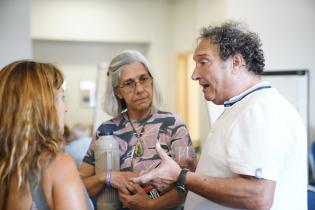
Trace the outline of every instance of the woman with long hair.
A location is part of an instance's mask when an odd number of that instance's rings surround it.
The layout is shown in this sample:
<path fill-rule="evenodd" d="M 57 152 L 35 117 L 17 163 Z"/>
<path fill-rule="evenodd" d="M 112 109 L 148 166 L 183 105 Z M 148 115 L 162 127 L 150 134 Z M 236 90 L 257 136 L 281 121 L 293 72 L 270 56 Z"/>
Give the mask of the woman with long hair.
<path fill-rule="evenodd" d="M 38 209 L 42 210 L 51 209 L 70 209 L 83 210 L 88 209 L 88 200 L 81 180 L 74 161 L 67 155 L 63 154 L 64 140 L 63 136 L 64 120 L 64 115 L 67 110 L 63 100 L 63 90 L 62 86 L 64 79 L 61 71 L 52 64 L 41 63 L 25 60 L 14 62 L 4 67 L 0 72 L 0 96 L 1 100 L 0 107 L 0 192 L 0 210 L 23 210 Z"/>

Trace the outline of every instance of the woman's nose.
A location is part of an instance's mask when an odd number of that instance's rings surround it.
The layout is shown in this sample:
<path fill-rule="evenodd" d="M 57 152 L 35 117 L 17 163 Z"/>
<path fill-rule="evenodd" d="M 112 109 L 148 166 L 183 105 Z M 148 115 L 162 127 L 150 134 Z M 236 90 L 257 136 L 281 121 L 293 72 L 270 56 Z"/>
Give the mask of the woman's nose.
<path fill-rule="evenodd" d="M 135 82 L 135 91 L 137 92 L 141 92 L 145 89 L 144 88 L 140 82 L 138 81 L 139 82 Z"/>

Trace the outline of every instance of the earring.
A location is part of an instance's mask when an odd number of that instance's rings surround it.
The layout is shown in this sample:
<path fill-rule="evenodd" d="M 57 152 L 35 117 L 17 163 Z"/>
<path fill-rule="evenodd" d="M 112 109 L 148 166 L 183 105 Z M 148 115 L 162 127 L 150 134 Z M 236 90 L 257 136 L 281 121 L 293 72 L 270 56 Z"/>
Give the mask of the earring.
<path fill-rule="evenodd" d="M 122 97 L 117 91 L 115 95 L 121 100 L 124 98 Z"/>
<path fill-rule="evenodd" d="M 114 92 L 115 96 L 119 98 L 120 100 L 124 98 L 119 94 L 120 93 L 116 90 L 118 89 L 114 90 Z"/>

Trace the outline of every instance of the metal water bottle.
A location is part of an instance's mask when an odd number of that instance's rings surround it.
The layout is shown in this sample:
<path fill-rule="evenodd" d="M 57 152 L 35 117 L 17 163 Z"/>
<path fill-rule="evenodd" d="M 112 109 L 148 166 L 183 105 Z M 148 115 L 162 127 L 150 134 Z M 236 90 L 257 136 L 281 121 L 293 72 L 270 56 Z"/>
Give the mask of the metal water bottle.
<path fill-rule="evenodd" d="M 95 157 L 96 174 L 106 171 L 109 173 L 112 171 L 120 171 L 120 161 L 119 146 L 117 140 L 115 140 L 112 134 L 106 134 L 105 136 L 101 136 L 95 143 L 94 147 Z M 120 208 L 120 203 L 117 190 L 111 187 L 106 186 L 102 192 L 98 195 L 97 200 L 97 210 L 115 210 Z M 108 179 L 108 173 L 106 178 Z"/>

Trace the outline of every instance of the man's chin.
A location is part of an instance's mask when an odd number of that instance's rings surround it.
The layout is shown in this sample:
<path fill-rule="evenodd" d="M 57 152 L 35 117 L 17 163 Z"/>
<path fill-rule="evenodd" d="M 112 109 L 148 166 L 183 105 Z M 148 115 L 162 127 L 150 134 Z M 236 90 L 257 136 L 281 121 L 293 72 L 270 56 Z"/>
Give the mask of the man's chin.
<path fill-rule="evenodd" d="M 213 101 L 213 98 L 209 96 L 205 93 L 204 94 L 204 99 L 208 101 Z"/>

